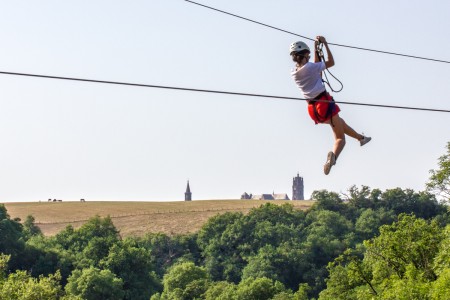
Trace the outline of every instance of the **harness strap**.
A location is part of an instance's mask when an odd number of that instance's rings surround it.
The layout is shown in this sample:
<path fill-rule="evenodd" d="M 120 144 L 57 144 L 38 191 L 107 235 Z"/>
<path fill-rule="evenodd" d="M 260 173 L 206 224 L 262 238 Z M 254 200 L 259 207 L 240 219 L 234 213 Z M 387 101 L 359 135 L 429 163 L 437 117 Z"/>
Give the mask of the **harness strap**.
<path fill-rule="evenodd" d="M 328 103 L 327 111 L 326 112 L 325 116 L 321 117 L 317 110 L 316 105 L 321 98 L 328 95 L 327 91 L 324 91 L 317 96 L 313 99 L 308 101 L 308 104 L 313 105 L 313 108 L 314 114 L 319 123 L 323 123 L 328 119 L 330 119 L 331 123 L 331 124 L 334 128 L 334 125 L 332 119 L 332 114 L 335 108 L 335 102 L 333 98 L 331 96 L 331 100 Z"/>

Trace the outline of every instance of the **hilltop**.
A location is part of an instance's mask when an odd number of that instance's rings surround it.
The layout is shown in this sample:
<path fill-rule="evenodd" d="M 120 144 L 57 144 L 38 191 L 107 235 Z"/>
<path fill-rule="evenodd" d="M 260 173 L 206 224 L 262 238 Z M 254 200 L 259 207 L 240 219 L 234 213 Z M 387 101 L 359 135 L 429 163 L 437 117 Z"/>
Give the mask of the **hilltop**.
<path fill-rule="evenodd" d="M 122 236 L 141 236 L 149 232 L 155 233 L 160 232 L 172 235 L 190 233 L 198 231 L 201 227 L 210 217 L 227 212 L 241 212 L 245 214 L 251 209 L 269 202 L 278 205 L 288 203 L 299 209 L 308 209 L 314 201 L 306 200 L 293 201 L 277 200 L 273 201 L 253 200 L 204 200 L 200 201 L 154 202 L 121 202 L 105 201 L 83 202 L 47 202 L 5 203 L 6 208 L 11 218 L 19 218 L 23 221 L 29 214 L 35 218 L 35 223 L 46 236 L 52 236 L 70 224 L 75 228 L 79 227 L 92 217 L 97 215 L 103 217 L 110 216 Z"/>

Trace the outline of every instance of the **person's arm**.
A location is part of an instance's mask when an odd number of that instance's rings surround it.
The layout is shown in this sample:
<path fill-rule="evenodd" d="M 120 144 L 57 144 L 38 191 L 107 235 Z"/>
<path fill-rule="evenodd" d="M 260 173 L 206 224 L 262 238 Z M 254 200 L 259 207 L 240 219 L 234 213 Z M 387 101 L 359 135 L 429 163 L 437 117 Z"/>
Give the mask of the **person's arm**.
<path fill-rule="evenodd" d="M 326 50 L 327 56 L 326 61 L 325 59 L 325 64 L 326 68 L 329 68 L 335 65 L 334 59 L 332 54 L 330 50 L 327 42 L 324 36 L 318 36 L 316 40 L 324 44 Z"/>
<path fill-rule="evenodd" d="M 314 62 L 316 63 L 321 61 L 321 58 L 319 56 L 319 52 L 318 54 L 317 48 L 319 44 L 319 42 L 316 38 L 314 46 L 315 51 L 314 49 Z"/>

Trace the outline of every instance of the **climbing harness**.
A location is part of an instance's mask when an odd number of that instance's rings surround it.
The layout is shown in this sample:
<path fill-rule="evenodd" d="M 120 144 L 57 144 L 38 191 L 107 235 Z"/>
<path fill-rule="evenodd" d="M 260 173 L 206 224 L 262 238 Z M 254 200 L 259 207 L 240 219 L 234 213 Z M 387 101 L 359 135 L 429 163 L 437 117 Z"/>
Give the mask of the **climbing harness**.
<path fill-rule="evenodd" d="M 312 105 L 314 115 L 318 123 L 323 123 L 330 119 L 331 124 L 334 128 L 334 125 L 332 119 L 332 115 L 335 108 L 336 107 L 335 102 L 332 96 L 325 90 L 313 99 L 308 101 L 308 105 Z M 317 104 L 321 102 L 324 102 L 328 104 L 326 112 L 324 116 L 321 116 L 317 109 Z M 329 100 L 327 101 L 322 101 L 320 100 Z"/>
<path fill-rule="evenodd" d="M 335 127 L 332 120 L 332 114 L 336 107 L 335 102 L 332 96 L 325 90 L 313 99 L 308 101 L 308 105 L 312 105 L 314 115 L 316 119 L 319 123 L 324 123 L 330 118 L 331 126 Z M 331 91 L 338 93 L 343 90 L 343 86 L 342 82 L 338 79 L 326 68 L 323 74 L 325 75 L 325 79 L 326 80 L 322 79 L 323 82 L 327 84 Z M 324 116 L 320 115 L 317 109 L 317 104 L 321 100 L 330 100 L 326 102 L 328 104 L 326 112 Z M 315 47 L 315 52 L 320 61 L 326 61 L 323 53 L 323 43 L 318 43 Z M 331 85 L 327 76 L 326 71 L 337 81 L 338 81 L 341 86 L 339 90 L 335 90 Z"/>

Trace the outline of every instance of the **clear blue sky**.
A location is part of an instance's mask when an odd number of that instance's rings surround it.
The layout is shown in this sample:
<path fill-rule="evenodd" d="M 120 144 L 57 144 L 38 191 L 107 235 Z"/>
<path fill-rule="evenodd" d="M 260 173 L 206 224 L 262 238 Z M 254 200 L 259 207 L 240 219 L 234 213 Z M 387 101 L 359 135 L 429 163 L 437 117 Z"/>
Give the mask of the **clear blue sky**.
<path fill-rule="evenodd" d="M 278 100 L 60 81 L 0 75 L 0 201 L 34 201 L 52 198 L 68 200 L 142 200 L 155 201 L 182 200 L 188 178 L 194 199 L 221 199 L 238 198 L 243 193 L 291 193 L 292 178 L 299 172 L 304 178 L 306 198 L 319 188 L 344 194 L 351 185 L 385 189 L 400 187 L 422 190 L 450 138 L 450 114 L 341 105 L 342 116 L 350 125 L 372 137 L 373 141 L 362 149 L 356 141 L 350 140 L 329 177 L 323 174 L 323 164 L 334 141 L 328 125 L 315 126 L 306 113 L 306 104 L 301 101 Z M 275 95 L 302 97 L 289 75 L 293 65 L 288 52 L 289 45 L 299 38 L 177 0 L 115 1 L 44 1 L 4 1 L 0 3 L 0 71 L 17 72 Z M 361 1 L 353 0 L 329 1 L 267 0 L 227 1 L 197 0 L 202 3 L 310 37 L 322 34 L 331 42 L 450 60 L 449 18 L 450 2 L 441 0 Z M 334 96 L 337 101 L 359 102 L 450 109 L 450 65 L 333 47 L 336 66 L 331 70 L 344 84 L 344 90 Z"/>

